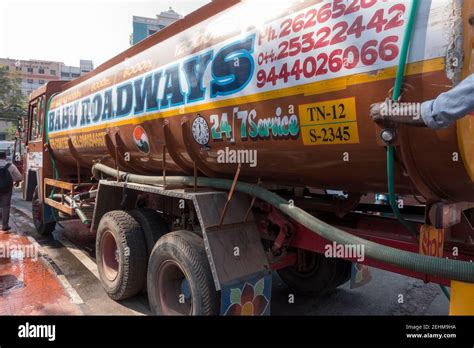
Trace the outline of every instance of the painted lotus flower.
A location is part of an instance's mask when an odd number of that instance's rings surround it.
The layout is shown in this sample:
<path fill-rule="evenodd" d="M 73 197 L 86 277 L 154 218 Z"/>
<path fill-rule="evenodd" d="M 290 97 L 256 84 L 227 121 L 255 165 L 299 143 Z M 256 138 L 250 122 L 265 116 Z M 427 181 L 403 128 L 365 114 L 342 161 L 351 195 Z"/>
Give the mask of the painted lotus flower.
<path fill-rule="evenodd" d="M 231 304 L 225 314 L 227 316 L 259 316 L 265 314 L 265 312 L 269 303 L 268 299 L 264 295 L 264 279 L 260 279 L 254 286 L 248 283 L 245 284 L 242 290 L 238 288 L 231 289 L 230 298 Z"/>

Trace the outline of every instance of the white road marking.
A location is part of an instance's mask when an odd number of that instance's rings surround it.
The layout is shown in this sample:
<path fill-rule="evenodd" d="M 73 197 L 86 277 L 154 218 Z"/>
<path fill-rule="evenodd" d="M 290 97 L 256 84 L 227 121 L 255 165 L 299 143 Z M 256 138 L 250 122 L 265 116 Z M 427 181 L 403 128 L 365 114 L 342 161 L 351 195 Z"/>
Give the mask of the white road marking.
<path fill-rule="evenodd" d="M 30 236 L 26 236 L 27 238 L 30 242 L 31 243 L 36 247 L 38 251 L 42 254 L 44 253 L 44 251 L 40 244 L 32 237 Z"/>
<path fill-rule="evenodd" d="M 73 303 L 78 305 L 80 304 L 84 304 L 83 300 L 70 283 L 64 275 L 57 275 L 58 278 L 62 284 L 68 294 L 70 298 Z"/>
<path fill-rule="evenodd" d="M 96 278 L 100 280 L 100 277 L 98 272 L 96 263 L 91 260 L 88 255 L 81 250 L 58 231 L 53 232 L 54 239 L 58 241 L 86 267 Z"/>

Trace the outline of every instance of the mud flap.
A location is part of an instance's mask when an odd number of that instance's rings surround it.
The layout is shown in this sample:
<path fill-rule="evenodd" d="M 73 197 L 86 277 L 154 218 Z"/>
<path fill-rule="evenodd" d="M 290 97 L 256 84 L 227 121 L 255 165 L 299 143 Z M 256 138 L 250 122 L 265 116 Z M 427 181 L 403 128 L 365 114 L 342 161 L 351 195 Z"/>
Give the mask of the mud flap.
<path fill-rule="evenodd" d="M 270 311 L 272 284 L 272 275 L 268 272 L 261 272 L 243 279 L 238 279 L 222 285 L 221 296 L 221 315 L 226 316 L 257 316 L 270 315 Z"/>
<path fill-rule="evenodd" d="M 210 193 L 195 194 L 193 198 L 195 206 L 201 225 L 203 238 L 206 246 L 206 251 L 217 290 L 221 290 L 221 315 L 266 315 L 270 313 L 270 306 L 272 279 L 272 272 L 262 245 L 260 235 L 251 213 L 250 200 L 248 196 L 238 193 L 234 194 L 222 224 L 220 224 L 222 211 L 227 199 L 226 192 L 214 192 Z"/>

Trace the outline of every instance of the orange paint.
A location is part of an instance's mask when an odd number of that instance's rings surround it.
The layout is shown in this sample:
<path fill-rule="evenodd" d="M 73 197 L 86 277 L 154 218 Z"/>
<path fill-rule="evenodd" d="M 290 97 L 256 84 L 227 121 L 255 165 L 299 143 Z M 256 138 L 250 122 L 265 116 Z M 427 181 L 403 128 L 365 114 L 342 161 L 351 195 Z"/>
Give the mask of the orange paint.
<path fill-rule="evenodd" d="M 451 281 L 451 286 L 450 314 L 450 316 L 474 316 L 474 284 L 455 281 Z"/>
<path fill-rule="evenodd" d="M 423 255 L 427 255 L 437 257 L 444 257 L 444 249 L 445 229 L 437 229 L 431 226 L 426 225 L 421 228 L 420 235 L 420 246 L 419 253 Z"/>
<path fill-rule="evenodd" d="M 254 314 L 254 307 L 252 302 L 248 302 L 243 305 L 241 315 L 244 316 L 253 316 Z"/>

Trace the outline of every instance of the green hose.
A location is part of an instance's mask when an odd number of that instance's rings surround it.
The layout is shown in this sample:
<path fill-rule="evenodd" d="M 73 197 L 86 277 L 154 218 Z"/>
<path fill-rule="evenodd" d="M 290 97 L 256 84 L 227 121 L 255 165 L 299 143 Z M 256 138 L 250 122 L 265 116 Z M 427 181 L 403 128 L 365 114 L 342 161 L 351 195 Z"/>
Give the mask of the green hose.
<path fill-rule="evenodd" d="M 394 174 L 394 155 L 395 149 L 393 145 L 389 145 L 387 149 L 387 168 L 389 199 L 390 204 L 392 208 L 394 214 L 398 219 L 401 224 L 411 232 L 414 236 L 418 236 L 418 233 L 412 224 L 405 220 L 398 208 L 398 204 L 395 193 Z"/>
<path fill-rule="evenodd" d="M 400 98 L 405 74 L 406 65 L 408 57 L 409 48 L 416 16 L 419 5 L 419 0 L 413 0 L 401 50 L 400 57 L 400 61 L 397 70 L 396 78 L 393 95 L 393 100 L 396 101 Z M 417 236 L 418 233 L 411 223 L 405 220 L 398 208 L 395 194 L 394 183 L 394 155 L 395 149 L 393 145 L 388 145 L 387 152 L 387 168 L 388 178 L 389 202 L 394 214 L 403 226 L 409 230 L 413 235 Z M 450 301 L 450 294 L 448 289 L 444 286 L 440 285 L 442 291 Z"/>
<path fill-rule="evenodd" d="M 292 204 L 276 194 L 257 185 L 247 183 L 237 182 L 235 187 L 236 191 L 245 193 L 271 204 L 294 220 L 307 228 L 314 233 L 332 242 L 344 245 L 365 245 L 365 257 L 405 269 L 424 274 L 467 282 L 474 283 L 474 264 L 472 263 L 417 254 L 378 244 L 353 235 L 331 226 Z M 131 174 L 97 163 L 92 168 L 93 176 L 100 181 L 100 173 L 125 181 L 136 183 L 154 185 L 164 185 L 163 177 L 157 176 L 147 176 Z M 197 186 L 204 187 L 212 187 L 217 189 L 228 190 L 232 187 L 232 180 L 197 177 Z M 190 186 L 194 185 L 194 177 L 180 176 L 166 177 L 166 184 Z"/>
<path fill-rule="evenodd" d="M 396 101 L 400 98 L 403 84 L 408 54 L 416 16 L 419 4 L 419 0 L 413 0 L 405 32 L 400 55 L 400 60 L 397 71 L 393 95 L 393 100 Z M 387 152 L 387 166 L 389 199 L 390 205 L 394 214 L 403 226 L 409 230 L 415 237 L 419 234 L 416 230 L 409 222 L 405 220 L 398 208 L 395 192 L 394 173 L 394 157 L 395 149 L 393 145 L 388 145 Z"/>
<path fill-rule="evenodd" d="M 443 293 L 448 300 L 450 300 L 450 292 L 447 287 L 446 287 L 442 285 L 440 285 L 440 287 Z"/>
<path fill-rule="evenodd" d="M 64 196 L 60 194 L 57 194 L 53 195 L 53 198 L 60 199 L 64 198 L 71 208 L 73 208 L 77 216 L 78 216 L 82 223 L 88 226 L 90 225 L 90 221 L 87 216 L 82 210 L 79 206 L 74 199 L 68 196 Z"/>
<path fill-rule="evenodd" d="M 413 33 L 413 29 L 417 12 L 419 5 L 419 0 L 413 0 L 405 32 L 400 54 L 400 59 L 396 75 L 396 78 L 393 95 L 393 100 L 396 101 L 398 100 L 401 94 L 404 78 L 406 66 L 411 39 Z"/>

